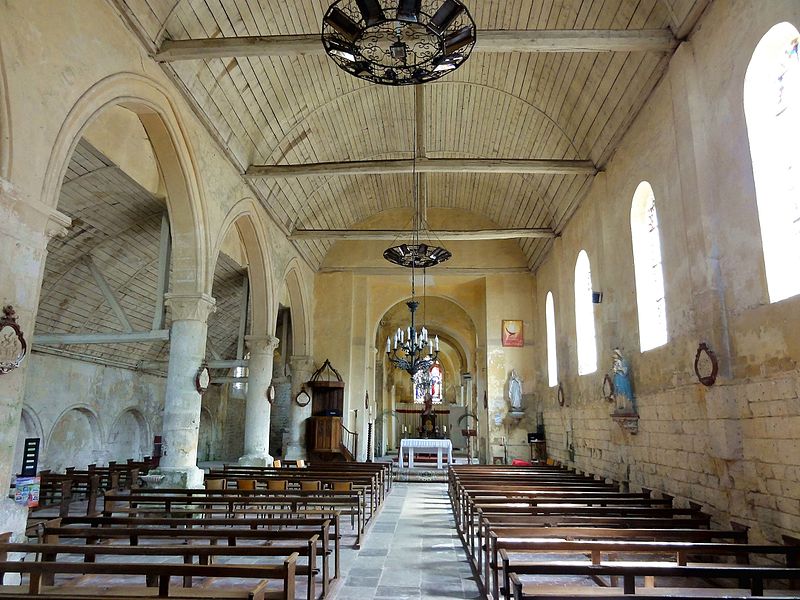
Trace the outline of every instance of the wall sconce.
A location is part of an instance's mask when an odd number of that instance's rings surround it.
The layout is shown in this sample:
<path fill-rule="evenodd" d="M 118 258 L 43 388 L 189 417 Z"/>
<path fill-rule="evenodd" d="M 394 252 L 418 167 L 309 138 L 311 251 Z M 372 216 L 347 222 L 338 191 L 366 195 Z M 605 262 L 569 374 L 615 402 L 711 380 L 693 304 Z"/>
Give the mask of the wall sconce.
<path fill-rule="evenodd" d="M 603 297 L 603 292 L 599 291 L 593 291 L 592 294 L 592 303 L 594 304 L 598 304 L 602 303 Z"/>

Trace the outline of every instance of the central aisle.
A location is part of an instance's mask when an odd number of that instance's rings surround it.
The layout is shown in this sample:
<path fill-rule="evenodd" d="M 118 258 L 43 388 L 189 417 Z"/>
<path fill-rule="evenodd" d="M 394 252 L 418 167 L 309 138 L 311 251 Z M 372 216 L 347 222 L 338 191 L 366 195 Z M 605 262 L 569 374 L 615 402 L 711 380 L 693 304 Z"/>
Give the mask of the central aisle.
<path fill-rule="evenodd" d="M 342 575 L 344 582 L 332 596 L 332 600 L 407 599 L 481 598 L 476 583 L 455 527 L 445 484 L 433 483 L 395 483 L 376 521 L 368 532 L 361 550 L 342 550 Z"/>

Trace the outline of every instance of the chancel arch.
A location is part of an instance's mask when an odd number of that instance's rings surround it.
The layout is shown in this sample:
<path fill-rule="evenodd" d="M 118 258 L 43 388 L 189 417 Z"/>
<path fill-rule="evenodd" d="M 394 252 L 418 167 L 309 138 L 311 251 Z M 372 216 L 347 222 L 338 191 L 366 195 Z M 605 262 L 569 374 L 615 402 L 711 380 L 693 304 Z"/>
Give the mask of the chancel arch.
<path fill-rule="evenodd" d="M 463 308 L 451 300 L 437 295 L 418 299 L 421 303 L 417 311 L 416 325 L 418 329 L 424 324 L 432 336 L 438 336 L 440 349 L 438 363 L 442 377 L 440 402 L 435 401 L 434 410 L 440 435 L 447 429 L 452 434 L 458 447 L 465 447 L 457 421 L 465 411 L 474 412 L 474 407 L 468 395 L 461 375 L 476 370 L 471 357 L 475 356 L 477 344 L 477 333 L 473 319 Z M 386 338 L 390 337 L 390 344 L 397 329 L 401 327 L 405 331 L 409 325 L 409 312 L 405 299 L 394 304 L 382 315 L 377 328 L 375 345 L 378 350 L 375 388 L 380 402 L 379 411 L 394 411 L 397 420 L 382 420 L 381 438 L 387 448 L 396 447 L 402 437 L 420 435 L 420 414 L 422 405 L 419 400 L 415 382 L 408 373 L 393 366 L 386 357 Z"/>

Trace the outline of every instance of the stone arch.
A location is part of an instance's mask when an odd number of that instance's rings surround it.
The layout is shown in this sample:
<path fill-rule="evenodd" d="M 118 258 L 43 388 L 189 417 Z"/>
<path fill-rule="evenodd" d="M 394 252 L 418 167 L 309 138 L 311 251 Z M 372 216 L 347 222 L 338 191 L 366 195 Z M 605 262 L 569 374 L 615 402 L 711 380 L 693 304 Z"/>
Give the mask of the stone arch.
<path fill-rule="evenodd" d="M 144 416 L 138 408 L 130 407 L 122 411 L 114 421 L 107 439 L 106 448 L 108 459 L 121 462 L 131 458 L 139 460 L 149 452 L 150 442 L 150 427 Z"/>
<path fill-rule="evenodd" d="M 388 301 L 376 312 L 379 316 L 373 327 L 373 337 L 376 341 L 377 347 L 380 350 L 385 344 L 385 339 L 382 344 L 378 337 L 381 327 L 381 320 L 386 314 L 399 305 L 404 304 L 411 298 L 407 297 L 401 298 L 400 296 Z M 437 294 L 435 295 L 429 295 L 428 298 L 437 298 L 453 303 L 466 317 L 473 332 L 477 334 L 479 330 L 474 320 L 464 306 L 455 298 L 447 294 Z M 465 354 L 461 355 L 467 365 L 469 363 L 469 357 L 466 353 L 466 349 L 477 343 L 477 340 L 472 340 L 471 345 L 469 340 L 466 340 L 454 333 L 443 323 L 437 323 L 437 326 L 447 330 L 452 340 L 455 341 L 454 347 L 460 345 Z"/>
<path fill-rule="evenodd" d="M 41 197 L 44 203 L 56 207 L 62 180 L 73 152 L 87 126 L 107 107 L 120 105 L 137 114 L 150 140 L 167 192 L 166 202 L 171 224 L 173 272 L 173 293 L 208 293 L 208 228 L 203 199 L 203 192 L 195 158 L 189 142 L 189 136 L 168 90 L 152 80 L 137 74 L 123 72 L 106 77 L 89 88 L 72 107 L 64 121 L 53 145 L 44 178 Z"/>
<path fill-rule="evenodd" d="M 75 405 L 64 410 L 56 421 L 48 437 L 44 464 L 49 468 L 55 471 L 62 471 L 67 467 L 74 466 L 78 468 L 82 468 L 103 458 L 101 442 L 103 437 L 99 420 L 96 413 L 86 405 Z"/>
<path fill-rule="evenodd" d="M 24 445 L 25 438 L 40 438 L 40 450 L 43 443 L 43 436 L 41 423 L 35 412 L 29 406 L 24 405 L 21 412 L 20 423 L 18 430 L 17 440 L 14 452 L 12 476 L 17 474 L 21 471 Z"/>
<path fill-rule="evenodd" d="M 214 419 L 208 408 L 202 407 L 200 415 L 200 420 L 198 438 L 198 443 L 197 458 L 198 462 L 211 461 L 214 456 L 214 450 L 215 430 Z"/>
<path fill-rule="evenodd" d="M 236 203 L 228 212 L 219 231 L 208 271 L 209 276 L 208 289 L 213 285 L 214 267 L 218 259 L 222 243 L 231 228 L 236 226 L 248 261 L 248 275 L 252 314 L 252 327 L 251 334 L 261 336 L 274 331 L 277 309 L 272 276 L 271 253 L 266 241 L 269 237 L 269 233 L 260 216 L 258 205 L 252 198 L 244 198 Z"/>
<path fill-rule="evenodd" d="M 297 263 L 299 259 L 293 259 L 289 264 L 284 275 L 284 282 L 287 288 L 291 304 L 293 347 L 293 355 L 304 356 L 310 355 L 311 349 L 310 335 L 312 331 L 308 321 L 310 313 L 307 296 L 304 292 L 305 288 L 303 278 Z"/>
<path fill-rule="evenodd" d="M 8 99 L 8 90 L 7 79 L 3 56 L 2 45 L 0 43 L 0 178 L 8 179 L 10 174 L 11 166 L 11 142 L 12 138 L 11 133 L 12 125 L 10 113 L 10 103 Z"/>

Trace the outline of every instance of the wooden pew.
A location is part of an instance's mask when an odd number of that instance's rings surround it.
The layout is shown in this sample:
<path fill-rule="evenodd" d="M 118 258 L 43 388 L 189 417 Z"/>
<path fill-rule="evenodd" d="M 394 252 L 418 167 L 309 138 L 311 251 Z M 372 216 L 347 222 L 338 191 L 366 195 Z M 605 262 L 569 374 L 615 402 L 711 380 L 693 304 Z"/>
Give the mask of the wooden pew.
<path fill-rule="evenodd" d="M 612 540 L 608 539 L 592 540 L 529 539 L 522 549 L 517 545 L 513 551 L 539 554 L 554 553 L 575 555 L 579 565 L 581 561 L 594 565 L 638 564 L 643 560 L 652 565 L 653 557 L 666 555 L 675 562 L 665 561 L 663 565 L 690 566 L 689 559 L 693 557 L 705 559 L 711 558 L 733 557 L 738 565 L 750 565 L 755 557 L 764 557 L 768 555 L 783 555 L 786 566 L 794 571 L 800 583 L 800 545 L 767 545 L 676 541 L 659 539 L 654 541 Z M 494 589 L 495 597 L 504 592 L 507 600 L 511 598 L 510 574 L 536 574 L 537 565 L 552 563 L 526 561 L 512 561 L 509 556 L 510 548 L 501 548 L 500 555 L 503 584 L 501 590 Z M 730 568 L 730 564 L 692 564 L 691 566 L 708 566 Z M 646 582 L 647 587 L 655 587 L 654 581 Z M 630 555 L 637 556 L 637 562 L 631 562 Z M 750 589 L 763 591 L 763 586 Z M 632 593 L 626 586 L 626 593 Z M 621 553 L 626 556 L 621 560 Z"/>
<path fill-rule="evenodd" d="M 283 467 L 278 468 L 268 467 L 235 467 L 231 466 L 220 469 L 209 470 L 208 479 L 223 478 L 227 481 L 229 488 L 234 488 L 238 479 L 254 479 L 259 483 L 265 486 L 268 481 L 276 479 L 289 481 L 291 488 L 299 488 L 300 481 L 319 481 L 329 484 L 333 482 L 351 482 L 354 489 L 362 489 L 368 501 L 366 520 L 370 520 L 378 510 L 384 499 L 384 488 L 378 472 L 367 472 L 350 470 L 340 471 L 310 469 L 294 469 Z"/>
<path fill-rule="evenodd" d="M 192 554 L 198 554 L 198 549 L 208 548 L 197 543 L 215 544 L 225 541 L 229 547 L 240 547 L 240 542 L 266 544 L 297 542 L 306 545 L 309 539 L 315 538 L 314 563 L 309 555 L 308 569 L 300 567 L 298 573 L 309 575 L 312 587 L 316 556 L 320 556 L 323 587 L 323 595 L 327 595 L 331 579 L 338 579 L 340 574 L 340 548 L 337 538 L 334 542 L 334 551 L 330 546 L 330 535 L 331 521 L 326 519 L 153 519 L 87 518 L 88 523 L 81 523 L 84 519 L 69 518 L 65 519 L 55 519 L 42 525 L 41 539 L 44 544 L 57 545 L 63 539 L 84 539 L 87 545 L 94 547 L 98 543 L 112 541 L 128 541 L 131 546 L 138 546 L 144 539 L 161 543 L 178 540 L 183 540 L 191 545 L 183 547 Z M 285 547 L 275 544 L 273 548 L 274 555 L 286 555 Z M 334 559 L 334 577 L 330 575 L 329 560 L 332 554 Z M 296 548 L 292 550 L 305 556 L 308 551 Z M 283 526 L 280 530 L 268 530 L 267 527 Z"/>
<path fill-rule="evenodd" d="M 57 562 L 60 556 L 69 555 L 79 555 L 84 557 L 84 562 L 94 562 L 98 555 L 107 556 L 144 557 L 152 556 L 180 558 L 184 564 L 211 565 L 215 557 L 254 557 L 258 558 L 271 557 L 283 557 L 295 553 L 299 556 L 308 556 L 307 566 L 296 565 L 295 570 L 296 575 L 307 575 L 307 600 L 316 600 L 315 585 L 315 569 L 318 538 L 316 533 L 308 539 L 305 544 L 274 546 L 181 545 L 99 545 L 39 544 L 0 544 L 0 560 L 4 560 L 8 553 L 36 554 L 42 562 Z M 49 573 L 41 578 L 43 585 L 53 586 L 52 574 Z M 193 584 L 192 576 L 186 576 L 183 582 L 183 588 L 191 588 Z M 328 585 L 323 576 L 323 599 L 328 595 Z M 1 588 L 0 598 L 4 597 Z M 224 564 L 240 564 L 228 562 Z M 197 563 L 193 562 L 196 556 Z"/>
<path fill-rule="evenodd" d="M 131 598 L 166 597 L 184 600 L 202 598 L 225 599 L 234 598 L 295 600 L 295 574 L 298 555 L 294 553 L 288 556 L 282 565 L 208 565 L 157 563 L 67 562 L 14 562 L 0 561 L 0 574 L 17 573 L 29 576 L 29 583 L 23 586 L 0 586 L 0 598 L 16 599 L 34 596 L 47 600 L 54 598 L 61 600 L 68 598 Z M 156 578 L 157 590 L 147 587 L 145 582 L 139 586 L 112 586 L 110 591 L 108 585 L 90 586 L 70 586 L 68 596 L 64 587 L 45 586 L 42 581 L 60 574 L 126 576 L 142 576 L 143 580 Z M 259 581 L 255 586 L 247 590 L 223 589 L 208 590 L 207 594 L 193 588 L 175 588 L 170 585 L 171 577 L 202 577 L 252 579 Z M 283 581 L 283 588 L 278 591 L 267 590 L 268 580 L 277 580 Z M 119 596 L 113 592 L 113 587 L 121 587 Z"/>
<path fill-rule="evenodd" d="M 357 523 L 355 547 L 360 547 L 365 529 L 362 493 L 358 491 L 338 492 L 327 490 L 308 492 L 296 490 L 282 491 L 252 490 L 151 489 L 133 491 L 127 494 L 109 492 L 104 499 L 103 516 L 112 516 L 116 514 L 127 516 L 146 515 L 165 515 L 170 516 L 232 514 L 238 511 L 246 511 L 260 515 L 272 514 L 281 507 L 292 513 L 298 513 L 309 507 L 319 507 L 323 509 L 336 510 L 348 514 L 355 512 Z"/>
<path fill-rule="evenodd" d="M 732 530 L 677 529 L 669 530 L 655 528 L 647 529 L 622 529 L 585 527 L 581 528 L 565 527 L 551 528 L 500 528 L 490 530 L 483 565 L 484 581 L 497 598 L 502 565 L 498 555 L 502 550 L 509 554 L 534 552 L 550 543 L 585 543 L 589 548 L 593 543 L 602 544 L 640 543 L 649 544 L 662 542 L 666 544 L 717 544 L 744 547 L 747 543 L 747 532 Z"/>
<path fill-rule="evenodd" d="M 800 567 L 779 567 L 733 564 L 697 565 L 647 561 L 613 561 L 594 564 L 590 561 L 511 562 L 503 549 L 500 554 L 504 573 L 508 573 L 509 582 L 514 598 L 529 600 L 530 596 L 547 597 L 546 590 L 557 588 L 538 585 L 525 586 L 519 579 L 519 575 L 544 575 L 572 577 L 576 576 L 597 577 L 607 576 L 621 578 L 623 582 L 623 594 L 637 594 L 636 578 L 668 577 L 691 580 L 690 585 L 677 588 L 647 588 L 648 595 L 658 594 L 660 589 L 666 598 L 676 591 L 688 595 L 697 591 L 701 593 L 709 590 L 698 589 L 691 582 L 700 579 L 731 579 L 748 582 L 749 596 L 763 596 L 765 592 L 764 582 L 770 580 L 800 581 Z M 588 586 L 557 586 L 558 594 L 568 593 L 572 598 L 597 597 L 596 588 Z M 740 588 L 734 593 L 740 596 L 745 592 Z"/>

